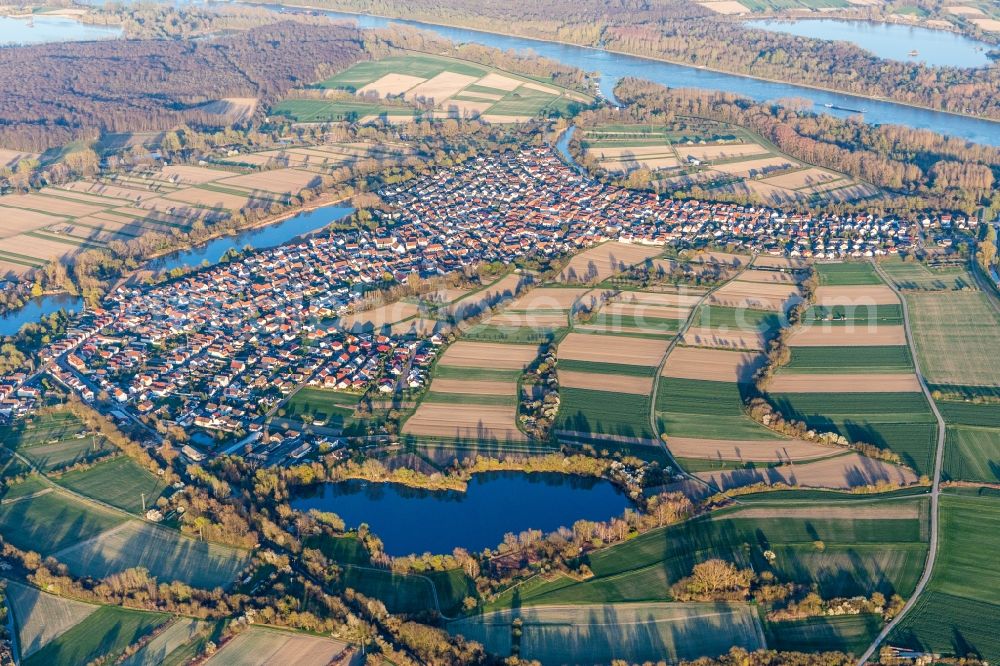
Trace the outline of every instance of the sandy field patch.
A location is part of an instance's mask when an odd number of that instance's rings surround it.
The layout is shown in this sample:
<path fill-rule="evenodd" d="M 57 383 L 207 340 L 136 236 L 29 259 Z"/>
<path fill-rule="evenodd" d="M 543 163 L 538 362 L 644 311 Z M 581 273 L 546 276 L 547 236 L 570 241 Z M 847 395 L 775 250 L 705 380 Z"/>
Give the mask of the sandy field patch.
<path fill-rule="evenodd" d="M 608 335 L 598 335 L 578 333 L 569 333 L 558 347 L 558 358 L 562 359 L 634 365 L 658 366 L 668 345 L 667 340 Z"/>
<path fill-rule="evenodd" d="M 484 114 L 480 119 L 487 122 L 498 124 L 506 124 L 527 122 L 533 119 L 533 116 L 521 115 L 497 114 Z"/>
<path fill-rule="evenodd" d="M 340 318 L 337 323 L 341 328 L 351 331 L 359 331 L 367 329 L 381 330 L 384 326 L 395 323 L 414 316 L 420 312 L 417 305 L 402 301 L 397 301 L 370 309 L 352 313 Z"/>
<path fill-rule="evenodd" d="M 638 323 L 642 323 L 642 318 L 685 319 L 690 313 L 691 307 L 658 306 L 640 303 L 629 303 L 613 302 L 608 304 L 601 310 L 603 314 L 622 317 L 622 316 L 635 317 Z"/>
<path fill-rule="evenodd" d="M 515 396 L 517 392 L 517 386 L 516 382 L 435 378 L 430 386 L 431 392 L 477 395 L 503 395 Z"/>
<path fill-rule="evenodd" d="M 126 199 L 111 199 L 93 194 L 57 187 L 46 187 L 39 191 L 39 195 L 47 195 L 64 199 L 70 199 L 74 201 L 99 207 L 103 209 L 130 203 Z"/>
<path fill-rule="evenodd" d="M 447 309 L 447 314 L 457 320 L 461 320 L 476 316 L 491 308 L 514 298 L 520 289 L 524 288 L 531 279 L 514 273 L 510 273 L 487 287 L 478 291 L 473 292 L 453 302 Z"/>
<path fill-rule="evenodd" d="M 242 666 L 266 666 L 276 664 L 294 664 L 298 666 L 328 666 L 349 649 L 348 644 L 323 637 L 300 634 L 266 628 L 262 626 L 254 626 L 247 629 L 227 643 L 204 663 L 219 666 L 238 664 Z"/>
<path fill-rule="evenodd" d="M 719 14 L 728 15 L 750 14 L 750 10 L 735 0 L 722 0 L 714 2 L 702 2 L 698 4 Z"/>
<path fill-rule="evenodd" d="M 713 251 L 700 251 L 687 258 L 691 263 L 699 263 L 718 264 L 730 267 L 737 268 L 745 266 L 751 261 L 752 257 L 748 255 L 730 253 Z"/>
<path fill-rule="evenodd" d="M 595 292 L 594 298 L 582 297 L 592 290 L 588 288 L 574 288 L 542 287 L 524 292 L 516 299 L 509 304 L 508 311 L 537 309 L 544 310 L 557 310 L 570 311 L 577 299 L 581 300 L 581 306 L 594 306 L 599 305 L 598 292 Z"/>
<path fill-rule="evenodd" d="M 803 170 L 771 177 L 763 180 L 763 182 L 779 187 L 790 189 L 797 189 L 812 185 L 836 180 L 840 180 L 843 177 L 815 167 L 811 167 Z"/>
<path fill-rule="evenodd" d="M 80 192 L 91 193 L 102 196 L 110 197 L 130 202 L 134 202 L 140 200 L 145 197 L 150 197 L 157 196 L 157 194 L 147 189 L 137 189 L 120 185 L 113 185 L 88 181 L 78 181 L 64 184 L 63 188 Z"/>
<path fill-rule="evenodd" d="M 27 194 L 6 196 L 0 199 L 3 205 L 8 206 L 42 211 L 48 214 L 67 217 L 79 217 L 93 214 L 109 206 L 95 206 L 80 202 L 70 201 L 40 194 Z"/>
<path fill-rule="evenodd" d="M 748 269 L 739 274 L 738 282 L 749 282 L 765 284 L 787 284 L 796 285 L 800 283 L 803 275 L 776 271 Z"/>
<path fill-rule="evenodd" d="M 765 356 L 759 353 L 696 348 L 692 347 L 676 347 L 669 355 L 661 373 L 663 377 L 731 382 L 749 382 L 756 370 L 763 366 L 766 360 Z"/>
<path fill-rule="evenodd" d="M 582 439 L 588 441 L 599 441 L 659 447 L 660 443 L 658 439 L 636 437 L 579 431 L 565 430 L 554 430 L 557 437 Z"/>
<path fill-rule="evenodd" d="M 753 262 L 753 266 L 762 268 L 785 269 L 796 269 L 808 267 L 808 262 L 804 259 L 796 257 L 787 257 L 767 255 L 758 255 Z"/>
<path fill-rule="evenodd" d="M 37 158 L 38 154 L 0 148 L 0 166 L 11 168 L 15 167 L 20 160 L 30 158 Z"/>
<path fill-rule="evenodd" d="M 726 461 L 771 462 L 794 462 L 824 458 L 842 453 L 843 449 L 825 446 L 802 440 L 718 440 L 699 438 L 669 437 L 667 445 L 672 454 L 677 457 L 687 458 L 710 459 Z"/>
<path fill-rule="evenodd" d="M 599 282 L 616 273 L 661 253 L 663 249 L 659 247 L 616 242 L 608 242 L 587 250 L 573 257 L 557 279 L 562 282 Z"/>
<path fill-rule="evenodd" d="M 732 144 L 706 145 L 677 145 L 676 149 L 679 155 L 684 158 L 693 158 L 703 161 L 708 161 L 756 155 L 765 155 L 769 152 L 757 143 L 734 143 Z"/>
<path fill-rule="evenodd" d="M 228 178 L 221 180 L 220 184 L 245 188 L 253 190 L 264 190 L 268 192 L 296 194 L 303 189 L 321 184 L 321 178 L 310 172 L 287 168 L 265 171 Z"/>
<path fill-rule="evenodd" d="M 562 93 L 557 89 L 534 82 L 525 82 L 521 84 L 524 88 L 557 96 Z"/>
<path fill-rule="evenodd" d="M 985 16 L 984 12 L 979 7 L 963 6 L 951 6 L 944 9 L 951 14 L 962 16 Z"/>
<path fill-rule="evenodd" d="M 405 94 L 405 99 L 433 99 L 439 104 L 451 97 L 467 86 L 477 81 L 477 77 L 445 71 L 409 89 Z"/>
<path fill-rule="evenodd" d="M 560 385 L 564 387 L 616 392 L 640 395 L 649 395 L 652 390 L 653 378 L 611 374 L 590 373 L 574 371 L 564 371 L 560 370 L 558 376 Z"/>
<path fill-rule="evenodd" d="M 423 402 L 418 407 L 414 414 L 403 424 L 402 433 L 407 435 L 506 442 L 511 441 L 526 441 L 526 436 L 516 428 L 516 407 L 510 406 L 471 404 L 458 404 Z"/>
<path fill-rule="evenodd" d="M 513 327 L 545 328 L 562 327 L 568 327 L 568 313 L 548 312 L 529 312 L 506 312 L 489 318 L 486 322 L 491 325 Z"/>
<path fill-rule="evenodd" d="M 258 99 L 252 98 L 225 98 L 213 101 L 201 106 L 200 110 L 210 113 L 225 116 L 233 122 L 239 122 L 247 120 L 253 116 L 257 106 Z"/>
<path fill-rule="evenodd" d="M 374 92 L 380 97 L 392 95 L 399 95 L 426 81 L 425 78 L 395 73 L 391 73 L 383 76 L 375 81 L 369 83 L 357 90 L 356 95 L 366 95 Z"/>
<path fill-rule="evenodd" d="M 495 102 L 501 100 L 504 96 L 500 94 L 489 93 L 485 92 L 473 92 L 463 91 L 460 96 L 468 100 L 475 101 L 490 101 Z"/>
<path fill-rule="evenodd" d="M 404 335 L 427 336 L 435 333 L 442 332 L 450 328 L 449 325 L 438 320 L 422 318 L 417 318 L 394 323 L 390 327 L 390 332 L 394 335 Z"/>
<path fill-rule="evenodd" d="M 492 72 L 476 81 L 476 85 L 484 87 L 497 89 L 507 91 L 513 91 L 522 85 L 522 81 L 494 72 Z"/>
<path fill-rule="evenodd" d="M 490 101 L 475 101 L 450 99 L 442 104 L 443 108 L 450 113 L 455 113 L 458 117 L 467 118 L 476 117 L 492 107 L 494 103 Z"/>
<path fill-rule="evenodd" d="M 639 158 L 627 158 L 616 160 L 605 160 L 600 162 L 600 166 L 609 171 L 626 171 L 642 167 L 653 170 L 678 167 L 679 163 L 675 157 L 641 157 Z"/>
<path fill-rule="evenodd" d="M 867 305 L 898 304 L 899 300 L 891 288 L 885 285 L 860 285 L 856 286 L 818 286 L 815 291 L 815 300 L 817 305 L 831 306 L 836 305 Z"/>
<path fill-rule="evenodd" d="M 12 277 L 25 275 L 34 269 L 30 266 L 22 265 L 0 259 L 0 277 Z"/>
<path fill-rule="evenodd" d="M 918 392 L 922 389 L 915 374 L 845 374 L 779 373 L 768 383 L 768 391 L 776 393 L 836 393 L 840 392 L 859 393 L 902 392 Z"/>
<path fill-rule="evenodd" d="M 673 151 L 669 144 L 664 144 L 660 145 L 647 145 L 632 147 L 610 146 L 601 146 L 591 147 L 586 150 L 587 154 L 600 159 L 613 159 L 622 158 L 651 156 L 649 155 L 660 156 L 666 154 L 673 155 Z"/>
<path fill-rule="evenodd" d="M 888 346 L 893 345 L 898 346 L 907 344 L 903 326 L 882 325 L 870 327 L 836 326 L 810 326 L 800 328 L 793 333 L 788 340 L 788 344 L 792 346 Z"/>
<path fill-rule="evenodd" d="M 689 309 L 698 303 L 703 295 L 695 293 L 668 293 L 650 292 L 624 291 L 620 293 L 618 302 L 625 303 L 654 305 L 659 306 L 665 306 L 684 307 Z"/>
<path fill-rule="evenodd" d="M 66 222 L 65 218 L 52 215 L 48 215 L 30 210 L 0 206 L 0 237 L 10 237 L 57 223 Z M 12 249 L 5 246 L 3 249 Z"/>
<path fill-rule="evenodd" d="M 971 21 L 981 29 L 992 32 L 1000 32 L 1000 20 L 989 18 L 972 18 Z"/>
<path fill-rule="evenodd" d="M 35 258 L 41 260 L 50 260 L 83 252 L 86 248 L 65 243 L 33 237 L 20 235 L 3 239 L 3 250 L 9 252 Z"/>
<path fill-rule="evenodd" d="M 770 484 L 781 483 L 793 486 L 841 489 L 846 489 L 886 482 L 902 485 L 908 485 L 917 482 L 917 476 L 910 470 L 881 461 L 864 457 L 853 452 L 848 454 L 808 463 L 778 466 L 774 468 L 738 470 L 713 472 L 701 472 L 694 474 L 724 490 L 759 483 Z"/>
<path fill-rule="evenodd" d="M 533 345 L 524 345 L 480 342 L 474 342 L 461 340 L 451 345 L 444 353 L 439 362 L 443 366 L 487 368 L 502 370 L 518 370 L 522 369 L 534 361 L 538 354 L 538 348 Z"/>
<path fill-rule="evenodd" d="M 261 198 L 250 194 L 243 196 L 222 192 L 192 188 L 188 188 L 165 194 L 163 198 L 166 201 L 181 202 L 209 208 L 222 208 L 230 210 L 239 210 L 250 206 L 255 202 L 262 202 Z M 143 207 L 149 207 L 150 201 L 145 201 Z"/>
<path fill-rule="evenodd" d="M 788 158 L 776 156 L 723 164 L 713 166 L 713 170 L 723 173 L 745 177 L 779 169 L 798 166 L 798 163 L 793 161 Z"/>
<path fill-rule="evenodd" d="M 202 184 L 214 181 L 229 176 L 229 172 L 189 165 L 169 165 L 164 167 L 158 172 L 151 174 L 152 178 L 166 181 L 177 184 Z"/>
<path fill-rule="evenodd" d="M 801 298 L 801 291 L 795 284 L 766 284 L 762 283 L 733 281 L 726 284 L 721 288 L 709 295 L 708 302 L 714 304 L 730 307 L 759 309 L 781 311 L 790 303 Z"/>
<path fill-rule="evenodd" d="M 604 324 L 586 324 L 576 325 L 574 330 L 582 332 L 586 332 L 595 333 L 603 335 L 634 335 L 647 336 L 651 335 L 660 336 L 664 336 L 668 339 L 673 337 L 675 332 L 667 329 L 661 326 L 660 327 L 649 325 L 641 327 L 637 326 L 627 326 L 612 322 Z"/>
<path fill-rule="evenodd" d="M 725 330 L 699 327 L 691 327 L 681 336 L 680 341 L 683 345 L 706 347 L 713 347 L 734 350 L 762 350 L 766 342 L 763 334 L 758 332 L 724 331 Z"/>

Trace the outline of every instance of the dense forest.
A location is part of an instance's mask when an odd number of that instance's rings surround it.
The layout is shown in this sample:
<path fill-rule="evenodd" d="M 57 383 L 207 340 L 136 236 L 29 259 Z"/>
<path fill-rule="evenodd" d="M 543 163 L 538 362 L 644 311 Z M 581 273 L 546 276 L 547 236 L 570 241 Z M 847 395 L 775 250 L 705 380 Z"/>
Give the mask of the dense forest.
<path fill-rule="evenodd" d="M 285 21 L 208 41 L 128 40 L 51 44 L 0 50 L 0 145 L 12 149 L 40 151 L 81 138 L 94 139 L 101 133 L 167 130 L 184 123 L 194 126 L 219 126 L 227 120 L 201 105 L 223 98 L 252 97 L 268 105 L 294 87 L 303 85 L 366 58 L 359 33 L 355 28 L 338 24 L 311 25 L 293 21 Z"/>
<path fill-rule="evenodd" d="M 805 162 L 845 172 L 903 197 L 896 204 L 899 210 L 919 210 L 927 208 L 963 211 L 971 215 L 981 204 L 1000 211 L 1000 193 L 992 188 L 1000 174 L 1000 149 L 977 144 L 925 130 L 888 125 L 870 125 L 857 118 L 842 119 L 809 111 L 789 99 L 784 105 L 760 103 L 729 93 L 687 89 L 676 90 L 643 80 L 629 78 L 621 80 L 615 90 L 616 98 L 631 107 L 627 110 L 637 122 L 666 121 L 676 116 L 700 117 L 748 128 L 775 144 L 782 151 Z M 580 121 L 586 122 L 588 117 L 585 113 Z M 588 112 L 597 115 L 605 112 Z"/>
<path fill-rule="evenodd" d="M 846 42 L 832 42 L 749 28 L 686 0 L 611 0 L 583 0 L 571 2 L 563 0 L 542 4 L 525 0 L 500 3 L 481 3 L 474 0 L 292 0 L 286 4 L 317 5 L 334 9 L 401 17 L 591 46 L 740 74 L 840 90 L 864 96 L 879 97 L 954 112 L 1000 119 L 1000 67 L 994 66 L 973 69 L 933 68 L 917 63 L 885 60 Z"/>

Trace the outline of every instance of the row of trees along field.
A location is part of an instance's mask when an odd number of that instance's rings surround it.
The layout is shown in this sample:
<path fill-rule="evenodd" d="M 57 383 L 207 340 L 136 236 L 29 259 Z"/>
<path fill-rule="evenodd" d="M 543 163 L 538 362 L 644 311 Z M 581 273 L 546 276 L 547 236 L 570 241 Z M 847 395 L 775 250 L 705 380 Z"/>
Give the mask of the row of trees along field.
<path fill-rule="evenodd" d="M 686 0 L 655 2 L 648 0 L 562 0 L 541 4 L 527 0 L 485 4 L 472 0 L 292 0 L 286 4 L 299 4 L 427 21 L 592 46 L 735 73 L 835 89 L 865 96 L 879 97 L 948 111 L 1000 118 L 1000 68 L 933 68 L 917 63 L 881 59 L 858 46 L 754 29 Z"/>
<path fill-rule="evenodd" d="M 734 94 L 690 89 L 673 89 L 641 79 L 625 78 L 615 87 L 615 96 L 630 107 L 629 113 L 636 122 L 665 124 L 680 116 L 700 117 L 748 128 L 774 144 L 782 151 L 804 162 L 846 173 L 898 195 L 911 198 L 905 206 L 951 211 L 956 210 L 971 214 L 981 206 L 1000 211 L 1000 194 L 993 186 L 1000 173 L 1000 149 L 925 130 L 891 125 L 870 125 L 857 118 L 842 119 L 809 111 L 804 100 L 782 100 L 779 104 L 759 103 Z"/>

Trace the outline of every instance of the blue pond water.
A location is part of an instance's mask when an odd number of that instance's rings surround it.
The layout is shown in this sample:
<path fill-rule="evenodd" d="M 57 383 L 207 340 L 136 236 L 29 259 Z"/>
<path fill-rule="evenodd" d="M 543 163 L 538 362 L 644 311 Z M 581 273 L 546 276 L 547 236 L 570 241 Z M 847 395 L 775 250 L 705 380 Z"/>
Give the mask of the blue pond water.
<path fill-rule="evenodd" d="M 257 249 L 271 248 L 288 242 L 299 236 L 311 233 L 347 216 L 354 212 L 354 208 L 337 205 L 330 205 L 299 214 L 277 223 L 249 230 L 235 235 L 219 238 L 192 249 L 173 253 L 152 261 L 147 266 L 153 270 L 167 270 L 187 266 L 197 266 L 205 262 L 212 264 L 217 263 L 224 254 L 232 248 L 241 249 L 247 246 Z"/>
<path fill-rule="evenodd" d="M 23 45 L 52 42 L 83 41 L 118 38 L 122 33 L 121 28 L 83 24 L 71 18 L 55 16 L 34 16 L 31 20 L 8 17 L 0 17 L 0 46 L 13 45 Z"/>
<path fill-rule="evenodd" d="M 979 67 L 990 63 L 985 53 L 992 47 L 985 43 L 951 32 L 897 24 L 828 19 L 808 19 L 796 21 L 760 20 L 746 22 L 746 26 L 811 38 L 852 42 L 882 58 L 904 61 L 921 62 L 930 66 Z M 910 51 L 918 51 L 916 56 L 909 56 Z"/>
<path fill-rule="evenodd" d="M 33 299 L 20 309 L 5 315 L 0 315 L 0 337 L 14 334 L 26 323 L 39 321 L 42 317 L 62 309 L 72 312 L 79 311 L 83 306 L 83 298 L 71 296 L 67 294 L 57 294 L 44 296 Z"/>
<path fill-rule="evenodd" d="M 605 520 L 620 514 L 632 504 L 625 494 L 608 481 L 553 473 L 496 472 L 475 475 L 468 485 L 467 492 L 419 490 L 393 484 L 352 481 L 322 484 L 292 498 L 292 508 L 305 511 L 313 508 L 336 513 L 352 528 L 366 522 L 374 534 L 382 539 L 387 554 L 394 556 L 428 552 L 449 554 L 456 546 L 476 551 L 495 547 L 502 542 L 505 533 L 536 529 L 548 532 L 582 519 Z"/>

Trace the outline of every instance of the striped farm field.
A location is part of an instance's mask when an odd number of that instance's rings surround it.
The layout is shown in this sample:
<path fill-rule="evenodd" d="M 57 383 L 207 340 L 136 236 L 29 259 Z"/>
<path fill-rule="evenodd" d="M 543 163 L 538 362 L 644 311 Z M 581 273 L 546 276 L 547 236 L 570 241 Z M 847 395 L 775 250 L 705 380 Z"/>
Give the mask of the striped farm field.
<path fill-rule="evenodd" d="M 709 305 L 703 305 L 698 309 L 692 321 L 693 326 L 703 328 L 723 328 L 764 333 L 767 337 L 788 323 L 782 313 L 768 311 Z"/>
<path fill-rule="evenodd" d="M 976 403 L 942 400 L 938 400 L 937 405 L 948 426 L 943 465 L 945 476 L 954 480 L 977 481 L 988 483 L 1000 483 L 1000 467 L 997 463 L 1000 458 L 1000 411 L 994 403 Z"/>
<path fill-rule="evenodd" d="M 744 308 L 783 312 L 792 305 L 801 300 L 801 290 L 795 283 L 775 282 L 764 283 L 756 281 L 742 281 L 739 275 L 737 278 L 727 283 L 707 297 L 709 304 L 740 309 Z"/>
<path fill-rule="evenodd" d="M 644 366 L 658 366 L 668 346 L 668 341 L 663 339 L 580 333 L 569 333 L 558 345 L 558 357 L 560 361 L 564 360 Z"/>
<path fill-rule="evenodd" d="M 805 323 L 797 328 L 788 338 L 788 344 L 792 347 L 828 347 L 833 346 L 854 347 L 877 346 L 897 346 L 907 344 L 903 325 L 883 325 L 859 327 L 830 325 L 823 321 L 822 323 Z"/>
<path fill-rule="evenodd" d="M 763 365 L 766 359 L 762 354 L 755 353 L 690 347 L 675 347 L 668 356 L 661 372 L 661 376 L 674 378 L 739 383 L 747 383 L 752 381 L 754 373 Z"/>
<path fill-rule="evenodd" d="M 156 501 L 166 490 L 166 484 L 127 456 L 123 455 L 83 470 L 72 471 L 61 476 L 57 482 L 61 485 L 77 493 L 93 498 L 134 514 L 142 513 L 144 501 L 146 508 L 154 506 Z"/>
<path fill-rule="evenodd" d="M 873 304 L 843 304 L 837 305 L 827 302 L 827 304 L 811 306 L 806 312 L 803 318 L 804 324 L 817 325 L 823 324 L 832 325 L 847 325 L 861 327 L 869 327 L 886 325 L 891 326 L 902 325 L 903 319 L 902 306 L 898 303 L 877 305 Z"/>
<path fill-rule="evenodd" d="M 1000 588 L 992 584 L 1000 574 L 996 553 L 1000 543 L 1000 499 L 994 494 L 979 496 L 945 494 L 941 497 L 940 540 L 939 552 L 928 587 L 918 600 L 916 607 L 904 617 L 900 625 L 889 637 L 893 645 L 903 645 L 946 655 L 961 656 L 973 653 L 993 663 L 1000 658 L 1000 637 L 995 630 L 1000 624 Z"/>
<path fill-rule="evenodd" d="M 170 625 L 161 631 L 138 651 L 122 662 L 122 666 L 157 666 L 173 663 L 183 663 L 184 658 L 190 650 L 196 650 L 200 643 L 207 642 L 212 629 L 212 624 L 188 618 L 176 618 Z"/>
<path fill-rule="evenodd" d="M 881 261 L 880 265 L 882 269 L 899 289 L 903 291 L 958 291 L 975 287 L 975 280 L 964 267 L 935 268 L 916 261 L 904 262 L 894 259 Z"/>
<path fill-rule="evenodd" d="M 555 424 L 556 430 L 599 436 L 603 435 L 635 439 L 655 443 L 654 434 L 650 428 L 650 395 L 580 388 L 562 387 L 560 391 L 560 408 Z"/>
<path fill-rule="evenodd" d="M 5 594 L 8 606 L 16 621 L 18 647 L 22 658 L 27 658 L 98 610 L 99 606 L 69 599 L 46 593 L 32 586 L 7 580 Z"/>
<path fill-rule="evenodd" d="M 751 651 L 763 647 L 762 635 L 755 612 L 748 604 L 726 603 L 643 603 L 555 606 L 537 606 L 517 611 L 499 611 L 448 623 L 448 631 L 482 643 L 487 650 L 503 657 L 512 654 L 512 623 L 515 617 L 520 618 L 519 654 L 521 658 L 546 663 L 608 663 L 617 659 L 638 663 L 667 659 L 671 661 L 724 654 L 737 645 Z"/>
<path fill-rule="evenodd" d="M 77 499 L 58 490 L 52 490 L 0 505 L 0 534 L 7 541 L 24 550 L 31 550 L 47 556 L 78 543 L 97 537 L 104 532 L 124 523 L 128 519 L 120 514 Z"/>
<path fill-rule="evenodd" d="M 769 648 L 782 651 L 815 652 L 837 651 L 855 655 L 862 654 L 882 628 L 883 624 L 881 616 L 870 614 L 809 618 L 801 620 L 765 623 L 765 630 Z"/>
<path fill-rule="evenodd" d="M 865 457 L 852 452 L 817 460 L 763 468 L 750 467 L 732 470 L 699 471 L 695 475 L 721 491 L 758 484 L 769 485 L 777 484 L 805 488 L 826 488 L 845 490 L 888 483 L 897 486 L 904 486 L 916 483 L 919 478 L 911 470 L 882 461 Z"/>

